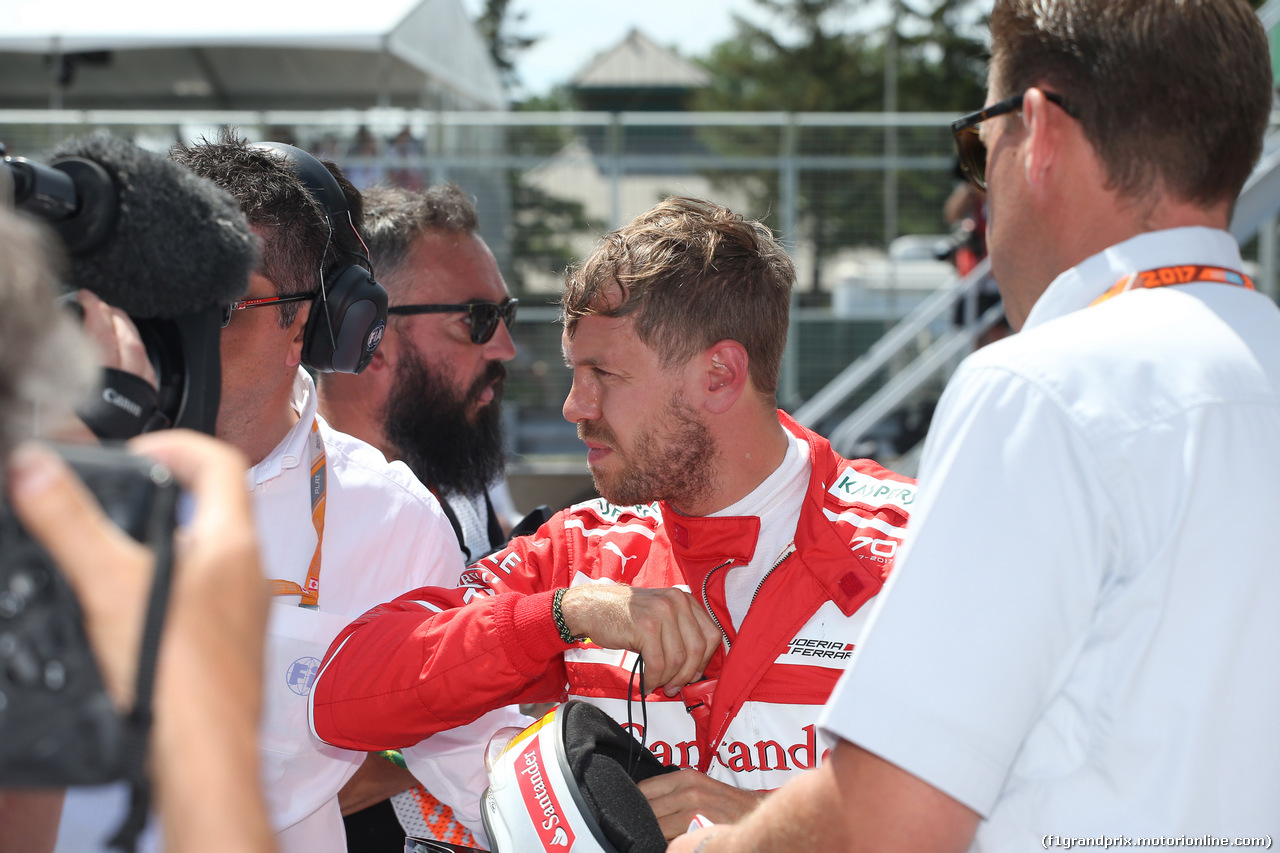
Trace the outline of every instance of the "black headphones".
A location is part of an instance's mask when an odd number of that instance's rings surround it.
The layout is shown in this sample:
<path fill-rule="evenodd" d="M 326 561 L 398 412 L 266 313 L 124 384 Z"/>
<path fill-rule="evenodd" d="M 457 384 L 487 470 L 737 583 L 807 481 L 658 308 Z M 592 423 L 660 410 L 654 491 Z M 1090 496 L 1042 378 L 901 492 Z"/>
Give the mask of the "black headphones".
<path fill-rule="evenodd" d="M 388 296 L 383 287 L 375 281 L 370 260 L 361 255 L 364 265 L 352 263 L 321 275 L 321 285 L 312 305 L 304 331 L 302 358 L 307 365 L 322 373 L 334 372 L 358 374 L 368 365 L 382 338 L 386 327 Z M 318 159 L 294 146 L 273 142 L 261 142 L 254 146 L 281 153 L 292 171 L 325 212 L 330 230 L 328 245 L 333 245 L 333 232 L 343 227 L 355 230 L 346 199 L 336 179 Z"/>

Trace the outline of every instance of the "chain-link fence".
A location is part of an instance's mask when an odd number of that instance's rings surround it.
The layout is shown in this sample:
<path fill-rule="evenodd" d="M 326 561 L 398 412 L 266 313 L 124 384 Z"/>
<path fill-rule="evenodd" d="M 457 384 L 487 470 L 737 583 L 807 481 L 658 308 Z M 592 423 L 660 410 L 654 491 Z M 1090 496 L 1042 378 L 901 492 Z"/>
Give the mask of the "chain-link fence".
<path fill-rule="evenodd" d="M 877 340 L 888 327 L 949 278 L 950 265 L 933 254 L 946 246 L 950 228 L 943 216 L 944 203 L 957 185 L 947 114 L 619 113 L 465 113 L 377 110 L 356 112 L 262 113 L 0 112 L 0 137 L 11 153 L 35 157 L 64 137 L 102 129 L 157 151 L 234 126 L 244 137 L 290 142 L 337 161 L 358 187 L 384 182 L 416 187 L 453 180 L 476 199 L 483 231 L 522 307 L 515 336 L 519 350 L 507 389 L 515 454 L 579 452 L 572 430 L 558 416 L 570 380 L 561 359 L 555 304 L 567 265 L 587 254 L 599 233 L 618 226 L 670 194 L 707 197 L 767 223 L 785 240 L 798 265 L 796 304 L 779 400 L 793 409 Z"/>

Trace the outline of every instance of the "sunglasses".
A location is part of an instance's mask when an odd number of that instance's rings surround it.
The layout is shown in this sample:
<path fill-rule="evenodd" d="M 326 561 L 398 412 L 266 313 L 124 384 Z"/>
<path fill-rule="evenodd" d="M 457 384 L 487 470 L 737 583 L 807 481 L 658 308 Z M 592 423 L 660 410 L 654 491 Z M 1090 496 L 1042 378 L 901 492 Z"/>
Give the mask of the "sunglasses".
<path fill-rule="evenodd" d="M 313 291 L 309 292 L 279 296 L 265 297 L 238 301 L 223 307 L 221 326 L 225 329 L 229 324 L 233 312 L 237 310 L 302 301 L 308 301 L 314 299 L 317 294 Z"/>
<path fill-rule="evenodd" d="M 480 301 L 458 304 L 429 304 L 393 306 L 388 308 L 388 314 L 397 315 L 411 315 L 433 313 L 467 313 L 470 325 L 470 340 L 477 345 L 486 343 L 493 337 L 500 319 L 509 331 L 515 320 L 519 299 L 508 297 L 500 304 L 487 301 Z"/>
<path fill-rule="evenodd" d="M 986 171 L 987 149 L 979 134 L 979 126 L 983 121 L 1021 110 L 1025 92 L 995 103 L 984 109 L 952 122 L 951 126 L 962 172 L 978 189 L 986 190 Z M 1061 96 L 1051 92 L 1043 92 L 1047 100 L 1057 105 L 1074 118 L 1078 118 L 1076 113 Z"/>

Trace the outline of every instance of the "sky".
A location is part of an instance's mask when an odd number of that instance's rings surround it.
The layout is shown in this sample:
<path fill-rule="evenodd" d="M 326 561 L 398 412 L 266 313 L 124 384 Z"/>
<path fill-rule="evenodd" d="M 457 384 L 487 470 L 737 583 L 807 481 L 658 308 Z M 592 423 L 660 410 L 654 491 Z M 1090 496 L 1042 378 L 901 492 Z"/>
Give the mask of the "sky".
<path fill-rule="evenodd" d="M 527 14 L 515 32 L 540 38 L 537 44 L 518 56 L 518 72 L 526 94 L 544 94 L 557 84 L 564 83 L 599 52 L 615 46 L 636 26 L 660 45 L 677 48 L 683 56 L 698 56 L 734 34 L 733 12 L 755 20 L 763 20 L 758 6 L 750 0 L 511 0 L 512 12 Z M 227 12 L 210 17 L 208 8 L 198 4 L 174 4 L 169 0 L 124 0 L 118 3 L 104 3 L 100 0 L 0 0 L 4 23 L 0 28 L 0 39 L 49 34 L 51 26 L 63 36 L 160 35 L 190 32 L 194 25 L 204 34 L 242 34 L 280 31 L 303 36 L 316 29 L 331 33 L 341 0 L 271 0 L 267 3 L 233 0 L 228 6 L 254 6 L 253 15 L 237 15 Z M 359 0 L 361 31 L 392 26 L 404 14 L 407 0 Z M 458 0 L 473 20 L 483 11 L 485 0 Z"/>
<path fill-rule="evenodd" d="M 515 32 L 541 39 L 517 58 L 517 69 L 524 91 L 515 95 L 542 95 L 558 84 L 565 83 L 599 52 L 612 48 L 635 26 L 660 45 L 676 48 L 685 57 L 705 56 L 714 45 L 735 35 L 734 14 L 761 25 L 776 21 L 751 0 L 511 0 L 511 11 L 527 15 Z M 856 11 L 841 13 L 846 20 L 828 20 L 828 25 L 837 30 L 872 30 L 889 24 L 889 3 L 872 3 Z M 462 0 L 464 7 L 474 19 L 483 11 L 484 0 Z"/>
<path fill-rule="evenodd" d="M 546 94 L 553 86 L 566 82 L 599 52 L 614 47 L 635 26 L 660 45 L 677 48 L 684 57 L 705 55 L 713 45 L 734 35 L 733 12 L 755 21 L 762 20 L 757 6 L 750 0 L 512 0 L 513 11 L 526 13 L 525 21 L 514 30 L 521 34 L 541 37 L 538 43 L 519 56 L 516 66 L 524 89 L 531 95 Z M 462 0 L 469 13 L 475 18 L 483 8 L 483 0 Z"/>

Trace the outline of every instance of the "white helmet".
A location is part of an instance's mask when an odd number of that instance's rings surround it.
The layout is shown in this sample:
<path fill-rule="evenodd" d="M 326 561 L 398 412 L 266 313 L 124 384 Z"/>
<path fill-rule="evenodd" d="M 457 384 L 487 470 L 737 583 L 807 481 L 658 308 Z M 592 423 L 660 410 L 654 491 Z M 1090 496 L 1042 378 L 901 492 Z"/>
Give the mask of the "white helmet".
<path fill-rule="evenodd" d="M 555 707 L 540 720 L 522 731 L 506 729 L 493 736 L 486 759 L 490 784 L 482 800 L 482 817 L 494 853 L 643 853 L 664 851 L 667 845 L 653 811 L 635 783 L 673 769 L 665 767 L 604 712 L 592 705 L 574 700 Z"/>

